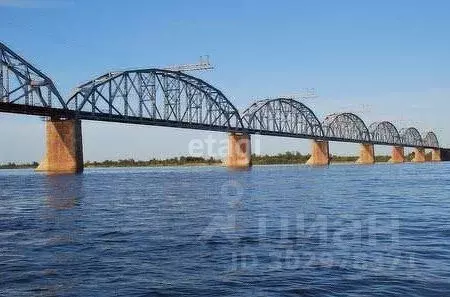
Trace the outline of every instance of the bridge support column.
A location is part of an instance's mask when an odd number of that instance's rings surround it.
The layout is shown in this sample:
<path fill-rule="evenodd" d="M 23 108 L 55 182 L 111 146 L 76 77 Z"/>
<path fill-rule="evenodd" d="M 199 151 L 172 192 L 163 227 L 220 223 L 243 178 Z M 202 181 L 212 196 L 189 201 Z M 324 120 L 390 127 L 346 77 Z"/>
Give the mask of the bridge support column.
<path fill-rule="evenodd" d="M 404 147 L 400 146 L 394 146 L 392 152 L 391 159 L 388 161 L 391 163 L 402 163 L 405 161 L 404 152 Z"/>
<path fill-rule="evenodd" d="M 359 157 L 356 162 L 358 164 L 374 164 L 375 162 L 374 149 L 374 145 L 372 144 L 361 144 L 360 153 Z"/>
<path fill-rule="evenodd" d="M 241 133 L 230 133 L 228 137 L 228 152 L 226 164 L 228 168 L 247 168 L 252 165 L 251 158 L 251 139 L 249 134 Z"/>
<path fill-rule="evenodd" d="M 443 160 L 441 158 L 441 153 L 440 149 L 433 149 L 432 152 L 432 160 L 430 161 L 434 162 L 438 162 Z"/>
<path fill-rule="evenodd" d="M 412 162 L 419 163 L 425 162 L 425 149 L 423 148 L 414 148 L 414 157 L 412 161 Z"/>
<path fill-rule="evenodd" d="M 329 150 L 329 145 L 328 141 L 313 140 L 312 143 L 312 147 L 311 156 L 307 162 L 306 164 L 309 165 L 317 166 L 324 165 L 329 165 L 330 161 Z"/>
<path fill-rule="evenodd" d="M 83 160 L 82 137 L 81 124 L 81 120 L 71 120 L 51 119 L 46 122 L 46 152 L 43 160 L 36 170 L 55 174 L 64 173 L 78 173 L 82 172 L 84 167 Z"/>

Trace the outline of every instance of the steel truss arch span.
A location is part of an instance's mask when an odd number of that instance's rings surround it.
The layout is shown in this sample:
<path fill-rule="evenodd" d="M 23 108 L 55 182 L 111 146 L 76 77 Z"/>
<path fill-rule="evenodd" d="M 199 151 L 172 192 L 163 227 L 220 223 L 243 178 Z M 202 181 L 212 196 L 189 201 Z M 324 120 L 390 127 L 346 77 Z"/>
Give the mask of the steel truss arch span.
<path fill-rule="evenodd" d="M 435 148 L 439 148 L 439 142 L 437 137 L 435 133 L 431 131 L 426 134 L 426 135 L 423 139 L 423 145 L 429 147 Z"/>
<path fill-rule="evenodd" d="M 320 122 L 311 109 L 302 103 L 293 99 L 285 98 L 278 98 L 274 99 L 270 99 L 260 100 L 254 103 L 248 108 L 244 112 L 242 117 L 247 129 L 260 131 L 261 132 L 267 131 L 275 133 L 294 135 L 298 135 L 320 137 L 324 136 L 323 130 Z"/>
<path fill-rule="evenodd" d="M 70 108 L 80 112 L 91 112 L 92 114 L 138 118 L 148 120 L 155 120 L 172 122 L 176 127 L 177 123 L 189 125 L 218 128 L 225 130 L 243 129 L 243 124 L 239 112 L 220 90 L 200 79 L 181 72 L 161 69 L 141 69 L 118 72 L 113 72 L 105 74 L 76 88 L 75 92 L 66 103 Z"/>
<path fill-rule="evenodd" d="M 369 127 L 370 136 L 372 141 L 382 143 L 396 145 L 402 145 L 402 139 L 398 130 L 391 122 L 385 121 L 381 121 L 383 122 L 378 122 L 372 123 Z"/>
<path fill-rule="evenodd" d="M 16 104 L 33 107 L 50 107 L 66 109 L 66 104 L 54 84 L 52 80 L 35 67 L 28 62 L 5 45 L 0 42 L 0 102 L 5 103 Z"/>
<path fill-rule="evenodd" d="M 356 115 L 352 113 L 338 113 L 336 114 L 332 114 L 327 116 L 324 121 L 322 125 L 324 131 L 326 136 L 331 138 L 344 139 L 354 142 L 370 142 L 371 140 L 370 133 L 367 127 L 363 121 Z"/>
<path fill-rule="evenodd" d="M 408 127 L 410 128 L 405 128 L 400 131 L 400 134 L 402 139 L 402 143 L 409 146 L 414 147 L 421 147 L 424 145 L 423 142 L 422 137 L 420 133 L 417 129 L 413 127 Z"/>

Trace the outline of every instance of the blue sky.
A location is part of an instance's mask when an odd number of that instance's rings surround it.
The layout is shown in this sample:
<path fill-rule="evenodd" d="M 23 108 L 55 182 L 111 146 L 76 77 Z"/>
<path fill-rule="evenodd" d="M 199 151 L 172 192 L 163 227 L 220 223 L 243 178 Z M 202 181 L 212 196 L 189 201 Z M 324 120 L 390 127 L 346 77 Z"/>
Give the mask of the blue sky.
<path fill-rule="evenodd" d="M 449 17 L 450 3 L 445 1 L 199 1 L 88 1 L 0 0 L 0 39 L 54 79 L 61 93 L 66 96 L 78 84 L 107 71 L 126 68 L 141 68 L 195 62 L 200 55 L 209 54 L 216 69 L 210 72 L 196 74 L 222 90 L 239 109 L 243 109 L 256 98 L 272 97 L 299 92 L 304 88 L 315 87 L 321 97 L 303 102 L 314 110 L 319 118 L 333 112 L 348 110 L 359 114 L 367 124 L 380 120 L 390 120 L 400 128 L 413 125 L 423 131 L 434 130 L 443 145 L 450 146 L 450 131 L 448 126 L 450 61 Z M 210 134 L 219 141 L 225 138 L 226 134 L 151 127 L 143 127 L 115 124 L 83 122 L 85 160 L 129 158 L 143 159 L 187 154 L 189 141 L 195 138 L 204 139 Z M 42 119 L 0 113 L 0 134 L 2 141 L 0 152 L 0 162 L 40 160 L 44 150 L 44 132 Z M 265 137 L 261 139 L 261 152 L 268 153 L 298 150 L 307 153 L 309 146 L 308 141 Z M 355 154 L 358 146 L 343 144 L 332 144 L 333 153 Z M 376 148 L 380 152 L 387 152 L 387 148 Z"/>

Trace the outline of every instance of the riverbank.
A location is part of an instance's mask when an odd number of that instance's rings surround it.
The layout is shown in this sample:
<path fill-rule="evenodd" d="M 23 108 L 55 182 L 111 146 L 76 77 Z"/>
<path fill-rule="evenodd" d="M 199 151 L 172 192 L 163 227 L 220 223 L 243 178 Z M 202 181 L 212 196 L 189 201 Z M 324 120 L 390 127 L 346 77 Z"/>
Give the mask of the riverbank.
<path fill-rule="evenodd" d="M 221 159 L 186 156 L 178 157 L 164 159 L 153 159 L 145 161 L 130 159 L 115 160 L 93 161 L 88 161 L 84 164 L 86 168 L 97 168 L 120 167 L 153 167 L 176 166 L 222 166 L 225 164 Z M 282 165 L 291 164 L 305 164 L 311 155 L 303 155 L 297 152 L 296 153 L 286 152 L 286 153 L 274 155 L 252 155 L 252 165 L 274 165 L 278 164 Z M 33 162 L 31 163 L 12 163 L 0 164 L 0 169 L 24 169 L 29 168 L 33 169 L 38 167 L 38 162 Z M 359 158 L 356 156 L 341 156 L 333 155 L 330 163 L 353 163 Z M 390 156 L 376 156 L 375 158 L 377 163 L 389 162 Z M 410 161 L 413 156 L 406 156 L 406 161 Z"/>

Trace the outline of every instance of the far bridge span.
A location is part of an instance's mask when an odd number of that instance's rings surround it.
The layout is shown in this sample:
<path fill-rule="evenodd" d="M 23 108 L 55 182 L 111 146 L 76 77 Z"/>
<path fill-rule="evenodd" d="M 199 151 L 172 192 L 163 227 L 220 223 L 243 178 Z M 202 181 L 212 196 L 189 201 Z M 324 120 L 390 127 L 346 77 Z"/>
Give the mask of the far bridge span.
<path fill-rule="evenodd" d="M 322 122 L 317 118 L 313 111 L 301 102 L 288 98 L 282 98 L 262 100 L 253 103 L 241 114 L 219 89 L 200 79 L 182 72 L 155 68 L 131 70 L 107 73 L 77 87 L 67 100 L 62 97 L 51 79 L 5 45 L 0 42 L 0 112 L 15 113 L 47 117 L 46 128 L 46 154 L 38 169 L 54 173 L 70 172 L 74 173 L 83 171 L 83 156 L 81 126 L 81 120 L 101 121 L 182 128 L 225 132 L 229 132 L 229 146 L 227 160 L 227 167 L 251 167 L 251 134 L 311 139 L 312 143 L 312 152 L 308 164 L 313 165 L 326 165 L 330 163 L 329 142 L 348 142 L 361 144 L 360 156 L 357 162 L 363 164 L 371 164 L 375 162 L 374 145 L 393 146 L 391 162 L 396 163 L 404 162 L 404 147 L 414 148 L 414 162 L 425 162 L 425 149 L 432 149 L 432 161 L 440 161 L 447 152 L 441 156 L 441 148 L 434 132 L 426 132 L 423 137 L 415 127 L 399 129 L 387 120 L 366 125 L 362 119 L 353 113 L 339 113 L 328 115 Z"/>

